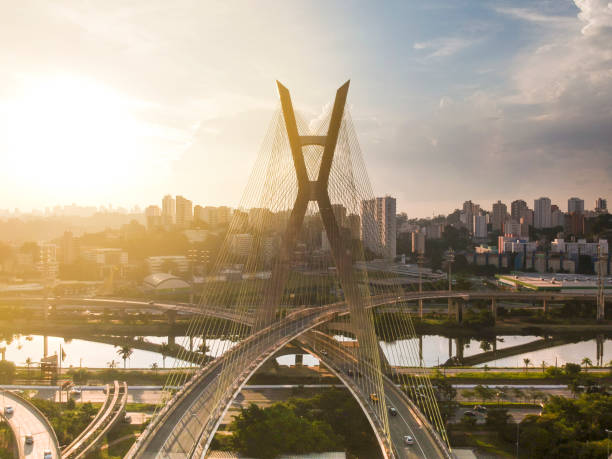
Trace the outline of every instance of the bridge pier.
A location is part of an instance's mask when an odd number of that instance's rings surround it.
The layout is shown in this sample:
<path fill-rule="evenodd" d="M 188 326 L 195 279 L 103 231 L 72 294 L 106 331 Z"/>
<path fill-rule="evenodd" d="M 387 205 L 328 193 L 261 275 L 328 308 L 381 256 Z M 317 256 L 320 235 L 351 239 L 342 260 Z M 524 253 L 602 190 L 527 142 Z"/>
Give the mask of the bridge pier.
<path fill-rule="evenodd" d="M 604 343 L 604 336 L 602 335 L 597 335 L 596 338 L 596 357 L 597 365 L 601 367 L 603 365 Z"/>
<path fill-rule="evenodd" d="M 423 340 L 421 335 L 419 335 L 419 354 L 420 364 L 423 365 Z"/>
<path fill-rule="evenodd" d="M 492 298 L 491 301 L 491 314 L 493 322 L 494 326 L 497 320 L 497 303 L 495 298 Z"/>
<path fill-rule="evenodd" d="M 463 361 L 464 353 L 464 344 L 463 339 L 462 337 L 458 337 L 457 339 L 456 337 L 456 347 L 457 359 L 460 364 Z"/>
<path fill-rule="evenodd" d="M 455 304 L 456 318 L 456 319 L 458 323 L 462 323 L 463 309 L 463 304 L 462 300 L 458 299 Z"/>
<path fill-rule="evenodd" d="M 448 350 L 449 360 L 451 360 L 453 356 L 452 353 L 452 338 L 448 338 Z"/>
<path fill-rule="evenodd" d="M 175 336 L 173 335 L 169 335 L 168 338 L 168 345 L 170 345 L 174 346 L 176 344 L 175 341 Z"/>
<path fill-rule="evenodd" d="M 295 357 L 295 366 L 298 367 L 302 367 L 303 365 L 303 354 L 296 354 Z"/>
<path fill-rule="evenodd" d="M 547 300 L 545 299 L 543 299 L 543 312 L 545 316 L 548 314 L 548 309 Z"/>

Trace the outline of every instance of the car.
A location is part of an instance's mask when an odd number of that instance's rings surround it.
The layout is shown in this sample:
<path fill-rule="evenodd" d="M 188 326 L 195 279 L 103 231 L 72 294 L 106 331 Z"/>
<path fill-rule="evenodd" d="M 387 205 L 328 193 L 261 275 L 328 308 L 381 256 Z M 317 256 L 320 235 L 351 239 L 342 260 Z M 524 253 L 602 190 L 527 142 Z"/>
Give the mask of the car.
<path fill-rule="evenodd" d="M 414 444 L 414 440 L 412 436 L 408 435 L 407 435 L 405 436 L 404 437 L 404 444 L 407 445 L 412 445 Z"/>
<path fill-rule="evenodd" d="M 392 416 L 397 416 L 398 412 L 397 411 L 394 407 L 390 406 L 389 409 L 389 414 Z"/>
<path fill-rule="evenodd" d="M 46 449 L 48 450 L 44 450 L 43 455 L 43 459 L 53 459 L 53 455 L 51 451 L 51 450 Z"/>
<path fill-rule="evenodd" d="M 474 417 L 478 416 L 477 415 L 475 412 L 468 410 L 463 413 L 463 416 Z"/>
<path fill-rule="evenodd" d="M 130 416 L 126 414 L 123 419 L 123 422 L 129 424 L 130 424 L 132 420 Z"/>
<path fill-rule="evenodd" d="M 34 439 L 31 433 L 27 433 L 25 436 L 25 443 L 26 445 L 30 445 L 34 443 Z"/>
<path fill-rule="evenodd" d="M 12 415 L 14 412 L 14 408 L 10 405 L 8 405 L 4 407 L 4 414 L 7 415 Z"/>
<path fill-rule="evenodd" d="M 75 387 L 70 390 L 70 392 L 71 396 L 78 397 L 82 395 L 82 392 L 80 388 Z"/>
<path fill-rule="evenodd" d="M 482 413 L 487 413 L 487 407 L 479 405 L 475 405 L 477 406 L 474 406 L 473 411 L 479 412 Z"/>
<path fill-rule="evenodd" d="M 370 396 L 371 401 L 375 402 L 376 404 L 379 400 L 378 395 L 375 393 L 371 393 Z"/>

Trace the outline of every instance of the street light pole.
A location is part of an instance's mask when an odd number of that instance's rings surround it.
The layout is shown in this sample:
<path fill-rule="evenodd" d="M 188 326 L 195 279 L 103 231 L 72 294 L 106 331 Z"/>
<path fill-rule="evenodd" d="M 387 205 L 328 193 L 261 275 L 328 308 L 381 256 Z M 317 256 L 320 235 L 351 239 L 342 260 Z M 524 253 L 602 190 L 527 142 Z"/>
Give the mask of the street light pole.
<path fill-rule="evenodd" d="M 612 433 L 612 430 L 606 429 L 605 430 L 605 431 L 607 435 L 607 456 L 605 457 L 609 458 L 610 454 L 610 433 Z"/>
<path fill-rule="evenodd" d="M 422 265 L 424 261 L 424 257 L 422 253 L 420 253 L 417 257 L 418 270 L 419 278 L 419 294 L 423 293 L 422 292 Z M 419 316 L 422 320 L 423 316 L 423 301 L 421 297 L 421 295 L 419 295 L 418 305 L 419 311 Z"/>
<path fill-rule="evenodd" d="M 455 258 L 454 251 L 451 246 L 447 252 L 446 258 L 448 265 L 448 289 L 449 293 L 448 304 L 448 316 L 450 319 L 452 312 L 452 298 L 449 296 L 452 291 L 452 264 Z"/>
<path fill-rule="evenodd" d="M 517 424 L 516 441 L 516 458 L 518 459 L 519 457 L 519 431 L 520 421 L 517 420 L 516 426 Z"/>

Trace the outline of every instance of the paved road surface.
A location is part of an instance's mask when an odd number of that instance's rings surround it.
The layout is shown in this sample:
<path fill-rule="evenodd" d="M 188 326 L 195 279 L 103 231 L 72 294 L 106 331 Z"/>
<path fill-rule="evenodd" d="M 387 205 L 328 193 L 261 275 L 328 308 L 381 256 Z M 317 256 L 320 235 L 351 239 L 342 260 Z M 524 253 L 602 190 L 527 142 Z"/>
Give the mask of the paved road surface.
<path fill-rule="evenodd" d="M 14 409 L 14 414 L 7 417 L 12 429 L 16 432 L 19 438 L 20 449 L 23 453 L 25 458 L 42 459 L 44 450 L 48 449 L 52 451 L 54 459 L 60 459 L 60 454 L 59 447 L 55 443 L 54 437 L 47 423 L 43 421 L 38 413 L 33 410 L 18 397 L 7 391 L 3 391 L 1 402 L 3 413 L 5 407 L 11 405 Z M 34 441 L 32 445 L 25 445 L 25 435 L 32 434 Z"/>

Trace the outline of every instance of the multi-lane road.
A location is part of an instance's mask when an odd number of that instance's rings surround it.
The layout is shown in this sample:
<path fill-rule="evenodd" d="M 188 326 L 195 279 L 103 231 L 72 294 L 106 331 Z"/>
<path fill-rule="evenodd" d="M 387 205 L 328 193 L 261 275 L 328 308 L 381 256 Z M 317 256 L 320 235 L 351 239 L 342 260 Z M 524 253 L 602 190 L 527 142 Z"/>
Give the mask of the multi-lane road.
<path fill-rule="evenodd" d="M 2 412 L 6 413 L 6 407 L 10 406 L 14 410 L 12 414 L 5 414 L 11 428 L 18 439 L 19 452 L 20 458 L 42 459 L 46 450 L 51 451 L 53 459 L 60 459 L 60 451 L 55 434 L 53 432 L 52 428 L 40 413 L 20 397 L 8 391 L 2 391 L 1 399 L 2 407 Z M 26 444 L 26 436 L 31 435 L 33 442 L 30 444 Z"/>

